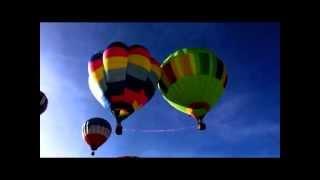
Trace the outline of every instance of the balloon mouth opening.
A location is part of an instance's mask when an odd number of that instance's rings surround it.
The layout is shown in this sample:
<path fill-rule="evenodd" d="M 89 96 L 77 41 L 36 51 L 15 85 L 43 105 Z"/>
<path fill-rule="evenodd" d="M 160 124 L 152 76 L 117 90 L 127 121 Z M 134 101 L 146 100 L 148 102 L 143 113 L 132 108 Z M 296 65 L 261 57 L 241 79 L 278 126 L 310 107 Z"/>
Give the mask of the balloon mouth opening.
<path fill-rule="evenodd" d="M 119 108 L 112 110 L 113 115 L 114 115 L 117 120 L 121 121 L 127 118 L 131 113 L 131 112 L 126 109 L 120 108 L 122 109 L 117 109 Z"/>
<path fill-rule="evenodd" d="M 94 151 L 98 150 L 97 149 L 97 147 L 93 146 L 91 146 L 91 150 Z"/>
<path fill-rule="evenodd" d="M 125 109 L 119 108 L 115 109 L 114 108 L 113 113 L 117 116 L 125 116 L 129 114 L 129 111 Z"/>
<path fill-rule="evenodd" d="M 125 116 L 126 116 L 130 113 L 128 111 L 124 109 L 120 109 L 119 111 L 119 115 L 120 117 Z"/>
<path fill-rule="evenodd" d="M 209 111 L 210 107 L 210 105 L 208 103 L 204 102 L 193 102 L 195 103 L 191 103 L 188 107 L 187 105 L 187 114 L 193 118 L 194 119 L 198 121 L 202 121 L 202 120 L 207 112 Z"/>
<path fill-rule="evenodd" d="M 210 105 L 206 102 L 194 102 L 190 104 L 186 107 L 188 108 L 193 109 L 204 109 L 208 111 L 210 107 Z"/>

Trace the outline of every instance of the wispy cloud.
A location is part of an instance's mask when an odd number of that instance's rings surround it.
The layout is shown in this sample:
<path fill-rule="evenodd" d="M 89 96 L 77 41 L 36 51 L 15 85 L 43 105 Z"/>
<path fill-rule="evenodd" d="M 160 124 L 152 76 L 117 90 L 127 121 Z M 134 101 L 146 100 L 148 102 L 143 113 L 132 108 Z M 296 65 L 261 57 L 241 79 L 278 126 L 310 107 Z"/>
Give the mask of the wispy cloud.
<path fill-rule="evenodd" d="M 83 148 L 70 148 L 70 146 L 76 146 L 83 145 L 81 134 L 81 125 L 89 116 L 87 105 L 89 101 L 94 101 L 94 97 L 91 95 L 89 90 L 83 86 L 85 82 L 80 82 L 76 80 L 76 76 L 67 73 L 78 67 L 71 66 L 73 58 L 59 54 L 54 54 L 42 53 L 41 56 L 40 90 L 46 94 L 49 100 L 47 111 L 41 115 L 40 146 L 40 157 L 73 157 L 77 156 L 81 153 L 79 149 L 85 149 Z M 55 62 L 58 59 L 68 63 L 63 64 Z M 74 140 L 69 142 L 61 139 L 65 139 L 65 138 Z M 86 67 L 84 67 L 85 71 Z"/>
<path fill-rule="evenodd" d="M 224 99 L 224 101 L 216 108 L 212 114 L 212 119 L 206 121 L 209 123 L 210 128 L 214 128 L 214 130 L 218 136 L 222 137 L 224 140 L 233 142 L 240 141 L 246 138 L 254 137 L 263 136 L 263 135 L 273 137 L 276 141 L 280 132 L 280 123 L 277 121 L 271 121 L 267 119 L 269 117 L 253 116 L 248 116 L 242 112 L 248 108 L 252 106 L 255 97 L 253 93 L 241 94 L 234 96 L 230 96 Z"/>
<path fill-rule="evenodd" d="M 40 78 L 41 84 L 41 88 L 45 90 L 49 93 L 54 92 L 57 94 L 61 94 L 65 97 L 66 93 L 70 95 L 69 97 L 75 98 L 79 100 L 88 98 L 89 90 L 88 88 L 84 89 L 83 86 L 84 83 L 86 88 L 88 82 L 84 81 L 77 81 L 77 76 L 80 76 L 72 73 L 75 69 L 79 69 L 78 67 L 73 65 L 75 60 L 72 57 L 61 54 L 53 54 L 41 53 L 41 61 L 46 61 L 41 67 L 41 74 Z M 65 62 L 65 64 L 58 64 L 54 63 L 57 58 Z M 87 76 L 87 69 L 86 63 L 82 71 L 86 73 L 82 76 Z M 41 79 L 41 76 L 46 77 Z"/>

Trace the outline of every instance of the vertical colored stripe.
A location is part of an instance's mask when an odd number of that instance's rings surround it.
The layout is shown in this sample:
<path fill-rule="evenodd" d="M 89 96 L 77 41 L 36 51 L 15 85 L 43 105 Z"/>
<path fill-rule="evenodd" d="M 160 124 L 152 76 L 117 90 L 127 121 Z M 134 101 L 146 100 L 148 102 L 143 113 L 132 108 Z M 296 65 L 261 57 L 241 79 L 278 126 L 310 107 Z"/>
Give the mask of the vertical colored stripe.
<path fill-rule="evenodd" d="M 169 84 L 171 84 L 175 82 L 176 80 L 176 78 L 172 69 L 170 63 L 168 63 L 163 66 L 163 70 L 166 75 L 166 77 L 169 82 Z"/>
<path fill-rule="evenodd" d="M 200 74 L 207 74 L 205 75 L 209 74 L 209 55 L 208 53 L 204 53 L 200 52 L 199 54 L 198 52 L 199 60 L 199 64 Z"/>
<path fill-rule="evenodd" d="M 202 74 L 201 73 L 200 60 L 201 60 L 199 56 L 199 53 L 197 52 L 195 53 L 193 53 L 194 58 L 194 62 L 196 70 L 196 75 Z"/>
<path fill-rule="evenodd" d="M 192 75 L 196 75 L 197 73 L 196 63 L 195 60 L 196 62 L 196 57 L 192 54 L 188 54 L 189 56 L 189 61 L 192 72 Z"/>
<path fill-rule="evenodd" d="M 179 60 L 180 67 L 182 70 L 184 76 L 192 75 L 191 59 L 189 54 L 184 54 L 186 55 L 182 55 L 180 58 L 180 62 Z"/>
<path fill-rule="evenodd" d="M 181 74 L 180 66 L 181 66 L 179 62 L 179 57 L 177 57 L 179 56 L 175 57 L 175 59 L 170 62 L 171 67 L 174 73 L 176 78 L 179 79 L 181 76 L 182 78 L 182 72 Z"/>

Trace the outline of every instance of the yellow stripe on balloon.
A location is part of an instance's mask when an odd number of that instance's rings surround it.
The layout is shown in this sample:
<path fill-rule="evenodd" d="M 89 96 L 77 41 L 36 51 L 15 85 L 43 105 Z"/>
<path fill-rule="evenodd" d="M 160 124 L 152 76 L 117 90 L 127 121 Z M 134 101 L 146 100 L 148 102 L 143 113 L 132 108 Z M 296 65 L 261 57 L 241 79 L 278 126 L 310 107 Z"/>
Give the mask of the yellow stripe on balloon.
<path fill-rule="evenodd" d="M 179 60 L 179 64 L 180 64 L 179 66 L 182 71 L 182 75 L 184 76 L 188 76 L 192 75 L 192 71 L 190 61 L 190 56 L 188 54 L 185 54 L 181 55 L 181 56 Z"/>
<path fill-rule="evenodd" d="M 196 59 L 194 55 L 189 53 L 188 56 L 189 54 L 189 61 L 191 66 L 192 74 L 192 75 L 196 75 L 197 74 L 196 63 L 195 64 Z"/>
<path fill-rule="evenodd" d="M 102 65 L 101 67 L 100 67 L 94 71 L 89 72 L 89 76 L 91 76 L 94 80 L 99 82 L 100 81 L 104 78 L 104 69 Z"/>
<path fill-rule="evenodd" d="M 158 81 L 161 77 L 161 68 L 158 66 L 154 64 L 152 64 L 152 69 L 151 69 L 156 75 L 158 79 Z"/>
<path fill-rule="evenodd" d="M 117 69 L 122 69 L 127 67 L 128 62 L 128 58 L 126 57 L 114 56 L 116 57 L 104 57 L 103 60 L 103 65 L 105 69 L 105 71 Z"/>
<path fill-rule="evenodd" d="M 146 57 L 141 55 L 135 54 L 131 55 L 129 55 L 128 58 L 128 63 L 134 64 L 143 68 L 147 71 L 150 71 L 151 69 L 151 65 L 150 60 Z"/>
<path fill-rule="evenodd" d="M 180 57 L 182 56 L 176 56 L 174 60 L 172 60 L 170 64 L 175 75 L 176 79 L 181 79 L 179 78 L 183 77 L 184 73 L 183 75 L 181 68 L 183 65 L 182 63 L 181 65 Z"/>

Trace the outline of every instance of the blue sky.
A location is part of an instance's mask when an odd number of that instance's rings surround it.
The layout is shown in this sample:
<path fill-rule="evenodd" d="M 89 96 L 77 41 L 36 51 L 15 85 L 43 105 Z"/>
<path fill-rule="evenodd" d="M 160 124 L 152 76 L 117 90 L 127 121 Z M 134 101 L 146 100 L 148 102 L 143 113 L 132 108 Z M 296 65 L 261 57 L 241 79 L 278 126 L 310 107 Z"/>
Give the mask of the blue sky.
<path fill-rule="evenodd" d="M 106 143 L 96 153 L 96 157 L 114 157 L 128 155 L 147 157 L 280 157 L 280 23 L 230 23 L 40 23 L 40 89 L 48 95 L 49 102 L 47 111 L 40 116 L 40 157 L 90 157 L 90 149 L 84 142 L 81 135 L 81 126 L 88 119 L 95 116 L 107 119 L 114 128 L 115 120 L 111 113 L 100 106 L 89 90 L 87 82 L 88 75 L 87 68 L 87 63 L 92 54 L 105 47 L 113 41 L 122 41 L 128 44 L 141 44 L 147 47 L 153 56 L 160 62 L 169 54 L 178 49 L 188 47 L 201 47 L 211 49 L 222 59 L 226 66 L 229 74 L 229 81 L 225 92 L 217 104 L 206 116 L 207 130 L 203 132 L 196 131 L 194 120 L 170 107 L 157 91 L 152 99 L 141 109 L 136 112 L 124 122 L 124 128 L 128 129 L 122 136 L 118 136 L 113 133 Z M 147 130 L 162 130 L 164 129 L 179 129 L 173 132 L 151 132 Z"/>

